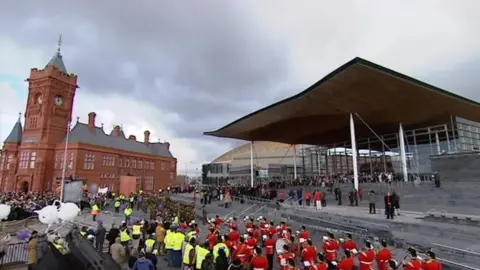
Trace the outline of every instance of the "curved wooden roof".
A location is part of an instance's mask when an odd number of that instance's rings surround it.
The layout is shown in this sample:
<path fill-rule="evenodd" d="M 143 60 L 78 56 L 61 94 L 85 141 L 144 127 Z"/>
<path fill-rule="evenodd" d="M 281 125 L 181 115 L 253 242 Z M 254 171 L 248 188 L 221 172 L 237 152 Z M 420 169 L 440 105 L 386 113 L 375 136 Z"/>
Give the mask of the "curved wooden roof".
<path fill-rule="evenodd" d="M 296 95 L 259 110 L 237 120 L 215 131 L 206 132 L 203 134 L 213 136 L 239 139 L 251 141 L 272 141 L 290 144 L 303 144 L 326 145 L 349 141 L 349 113 L 358 113 L 377 134 L 390 134 L 398 132 L 398 124 L 402 123 L 405 129 L 412 129 L 450 123 L 450 115 L 460 117 L 474 121 L 480 122 L 480 104 L 476 102 L 425 83 L 357 57 L 337 69 L 304 91 Z M 356 119 L 356 133 L 358 138 L 373 137 L 372 132 Z"/>

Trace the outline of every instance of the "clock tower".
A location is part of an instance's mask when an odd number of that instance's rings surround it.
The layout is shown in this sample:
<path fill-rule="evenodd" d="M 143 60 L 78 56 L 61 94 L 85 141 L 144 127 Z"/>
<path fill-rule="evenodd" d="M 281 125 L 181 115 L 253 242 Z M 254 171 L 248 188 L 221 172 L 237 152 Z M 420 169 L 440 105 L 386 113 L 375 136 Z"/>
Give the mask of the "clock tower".
<path fill-rule="evenodd" d="M 36 158 L 36 164 L 33 168 L 27 167 L 28 171 L 20 172 L 17 176 L 17 181 L 21 182 L 28 181 L 31 185 L 31 190 L 35 191 L 45 189 L 47 186 L 45 181 L 52 181 L 54 169 L 51 164 L 54 164 L 55 148 L 65 137 L 67 133 L 67 129 L 71 120 L 74 98 L 77 87 L 77 76 L 67 72 L 61 53 L 61 37 L 60 37 L 57 51 L 43 69 L 32 68 L 28 80 L 28 96 L 25 113 L 25 122 L 20 149 L 20 155 L 22 151 L 30 154 L 35 152 Z M 27 179 L 18 179 L 19 178 L 31 178 L 29 182 Z"/>

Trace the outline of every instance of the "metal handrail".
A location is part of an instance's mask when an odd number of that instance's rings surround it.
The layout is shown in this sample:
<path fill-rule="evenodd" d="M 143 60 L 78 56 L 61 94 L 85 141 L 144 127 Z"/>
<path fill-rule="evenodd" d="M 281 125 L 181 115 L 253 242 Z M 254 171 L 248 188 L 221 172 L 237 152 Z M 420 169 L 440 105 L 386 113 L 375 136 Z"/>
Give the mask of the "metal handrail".
<path fill-rule="evenodd" d="M 314 220 L 324 223 L 330 224 L 335 226 L 339 226 L 339 225 L 343 227 L 352 229 L 353 230 L 362 231 L 366 233 L 368 232 L 368 230 L 363 228 L 349 225 L 345 224 L 338 223 L 322 219 L 313 217 L 307 217 L 300 215 L 288 213 L 285 214 L 289 215 L 304 218 L 308 218 Z"/>
<path fill-rule="evenodd" d="M 479 253 L 472 251 L 449 246 L 436 243 L 431 243 L 431 245 L 436 246 L 442 248 L 450 249 L 453 250 L 461 252 L 467 254 L 475 256 L 480 256 L 480 253 Z"/>

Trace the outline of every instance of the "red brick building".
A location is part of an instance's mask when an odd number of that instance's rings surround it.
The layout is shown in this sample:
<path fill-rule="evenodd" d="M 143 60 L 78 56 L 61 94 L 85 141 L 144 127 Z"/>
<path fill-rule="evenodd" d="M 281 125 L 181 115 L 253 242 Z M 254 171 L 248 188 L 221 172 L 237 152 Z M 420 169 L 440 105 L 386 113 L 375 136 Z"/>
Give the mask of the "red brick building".
<path fill-rule="evenodd" d="M 67 138 L 67 127 L 71 121 L 75 94 L 78 87 L 76 75 L 67 72 L 60 51 L 58 49 L 54 56 L 43 69 L 32 68 L 28 80 L 29 86 L 25 114 L 25 128 L 21 123 L 20 118 L 4 142 L 0 160 L 0 191 L 5 192 L 15 190 L 30 190 L 34 191 L 53 190 L 62 175 L 64 151 Z M 66 177 L 86 179 L 88 183 L 117 189 L 120 176 L 125 175 L 137 176 L 142 189 L 146 191 L 154 191 L 175 182 L 177 162 L 170 152 L 168 143 L 150 142 L 150 131 L 145 131 L 143 140 L 139 141 L 132 135 L 127 138 L 120 126 L 116 126 L 110 134 L 105 133 L 103 126 L 98 127 L 95 121 L 96 114 L 92 112 L 88 116 L 88 123 L 82 123 L 77 119 L 68 135 L 68 140 L 66 162 Z"/>

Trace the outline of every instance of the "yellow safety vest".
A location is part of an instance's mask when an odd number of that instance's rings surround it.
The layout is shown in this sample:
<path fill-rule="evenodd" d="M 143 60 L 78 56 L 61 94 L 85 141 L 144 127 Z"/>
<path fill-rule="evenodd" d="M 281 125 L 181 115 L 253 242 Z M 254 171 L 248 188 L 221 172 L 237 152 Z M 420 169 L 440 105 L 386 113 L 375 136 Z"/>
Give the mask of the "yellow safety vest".
<path fill-rule="evenodd" d="M 65 254 L 65 247 L 64 249 L 63 245 L 58 244 L 54 244 L 54 245 L 61 254 Z"/>
<path fill-rule="evenodd" d="M 189 244 L 187 244 L 184 251 L 183 264 L 186 265 L 190 265 L 191 263 L 189 258 L 189 254 L 190 252 L 193 248 L 193 246 Z M 195 254 L 194 257 L 195 259 Z"/>
<path fill-rule="evenodd" d="M 184 238 L 185 240 L 185 235 L 182 233 L 178 232 L 174 234 L 174 244 L 172 248 L 175 251 L 181 251 L 183 246 Z"/>
<path fill-rule="evenodd" d="M 154 244 L 155 244 L 155 240 L 151 239 L 149 239 L 145 241 L 145 244 L 147 249 L 149 248 L 153 248 Z"/>
<path fill-rule="evenodd" d="M 198 251 L 196 255 L 196 269 L 201 269 L 201 268 L 203 261 L 205 258 L 210 252 L 209 250 L 202 247 L 199 247 Z"/>
<path fill-rule="evenodd" d="M 132 235 L 141 235 L 141 227 L 143 226 L 137 225 L 133 225 L 132 228 Z"/>
<path fill-rule="evenodd" d="M 127 216 L 130 216 L 132 214 L 133 210 L 131 208 L 127 208 L 124 210 L 124 214 Z"/>
<path fill-rule="evenodd" d="M 195 238 L 196 237 L 196 233 L 195 231 L 192 231 L 188 232 L 186 236 L 185 241 L 189 242 L 191 238 Z"/>
<path fill-rule="evenodd" d="M 116 208 L 120 207 L 121 204 L 120 201 L 116 201 L 114 204 L 115 209 Z"/>
<path fill-rule="evenodd" d="M 173 232 L 172 234 L 171 230 L 167 230 L 166 235 L 164 239 L 165 247 L 167 249 L 172 249 L 173 247 Z"/>
<path fill-rule="evenodd" d="M 223 243 L 219 243 L 214 246 L 213 251 L 214 259 L 215 259 L 219 256 L 218 252 L 221 248 L 222 249 L 225 251 L 227 258 L 229 255 L 229 250 L 227 246 L 225 246 L 227 245 Z"/>
<path fill-rule="evenodd" d="M 92 208 L 93 211 L 99 211 L 100 210 L 98 206 L 96 205 L 98 204 L 94 204 Z"/>
<path fill-rule="evenodd" d="M 177 215 L 174 219 L 174 223 L 177 224 L 179 224 L 179 219 Z"/>
<path fill-rule="evenodd" d="M 122 242 L 126 242 L 130 240 L 131 239 L 128 233 L 127 234 L 127 230 L 123 231 L 120 231 L 120 241 Z"/>
<path fill-rule="evenodd" d="M 80 233 L 82 237 L 86 237 L 87 233 L 88 232 L 81 231 Z"/>
<path fill-rule="evenodd" d="M 130 197 L 130 202 L 133 202 L 134 200 L 134 198 L 132 197 Z"/>

